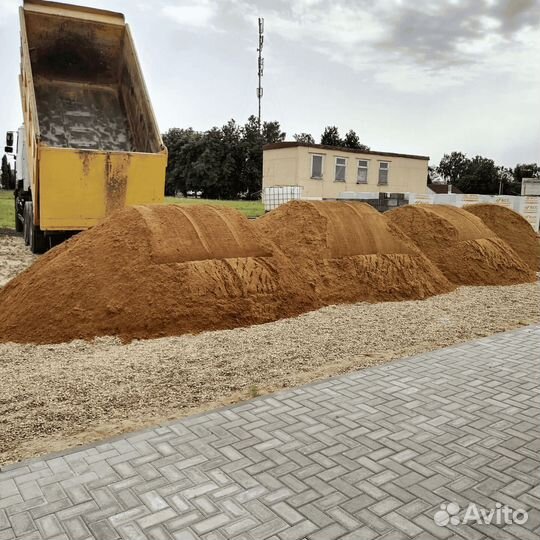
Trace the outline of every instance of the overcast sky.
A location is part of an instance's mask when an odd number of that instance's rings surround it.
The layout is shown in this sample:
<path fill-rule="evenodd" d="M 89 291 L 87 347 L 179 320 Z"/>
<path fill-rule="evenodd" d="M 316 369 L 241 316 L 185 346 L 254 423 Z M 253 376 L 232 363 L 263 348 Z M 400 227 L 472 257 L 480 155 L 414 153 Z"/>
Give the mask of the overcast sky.
<path fill-rule="evenodd" d="M 257 16 L 265 17 L 265 58 L 263 118 L 279 121 L 289 140 L 295 132 L 311 132 L 317 141 L 325 125 L 337 125 L 343 134 L 352 127 L 372 149 L 429 155 L 435 165 L 445 151 L 460 150 L 470 155 L 481 154 L 509 167 L 519 162 L 540 162 L 540 0 L 154 0 L 72 0 L 77 3 L 123 12 L 132 29 L 142 66 L 161 130 L 189 126 L 203 131 L 233 118 L 242 123 L 257 110 Z M 18 0 L 0 0 L 0 43 L 1 59 L 0 130 L 14 129 L 21 123 L 20 102 L 17 77 L 19 68 Z"/>

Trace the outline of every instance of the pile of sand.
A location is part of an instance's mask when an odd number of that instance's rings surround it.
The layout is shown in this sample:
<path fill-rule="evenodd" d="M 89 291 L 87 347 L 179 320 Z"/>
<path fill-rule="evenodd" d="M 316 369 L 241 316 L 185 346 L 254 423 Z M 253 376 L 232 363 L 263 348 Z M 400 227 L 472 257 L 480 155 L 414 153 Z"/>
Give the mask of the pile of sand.
<path fill-rule="evenodd" d="M 235 210 L 205 206 L 190 208 L 171 206 L 133 207 L 116 212 L 94 228 L 76 236 L 49 252 L 0 291 L 0 341 L 53 343 L 105 335 L 116 335 L 125 340 L 173 335 L 206 330 L 225 329 L 265 322 L 296 315 L 317 307 L 313 295 L 287 258 L 269 242 L 263 238 L 244 216 Z"/>
<path fill-rule="evenodd" d="M 501 285 L 532 282 L 536 279 L 535 273 L 504 240 L 500 238 L 477 217 L 467 210 L 445 205 L 409 205 L 385 213 L 387 219 L 401 229 L 421 250 L 430 260 L 436 264 L 450 281 L 458 285 Z"/>
<path fill-rule="evenodd" d="M 368 204 L 358 203 L 294 201 L 278 208 L 255 222 L 255 227 L 275 243 L 293 262 L 297 271 L 312 288 L 320 301 L 324 304 L 364 301 L 374 302 L 378 301 L 423 299 L 430 296 L 448 292 L 454 288 L 442 274 L 414 245 L 410 240 L 381 214 Z"/>
<path fill-rule="evenodd" d="M 237 211 L 223 207 L 139 206 L 117 211 L 98 225 L 52 250 L 0 290 L 0 342 L 55 343 L 115 334 L 125 341 L 247 326 L 291 317 L 329 304 L 423 299 L 453 290 L 456 284 L 509 284 L 535 281 L 535 274 L 512 249 L 471 212 L 451 207 L 404 207 L 383 215 L 365 203 L 293 202 L 282 206 L 253 223 Z"/>
<path fill-rule="evenodd" d="M 535 271 L 540 270 L 540 243 L 535 232 L 529 223 L 518 213 L 512 210 L 498 205 L 490 204 L 478 204 L 466 206 L 465 209 L 481 219 L 493 232 L 511 246 L 518 255 Z"/>

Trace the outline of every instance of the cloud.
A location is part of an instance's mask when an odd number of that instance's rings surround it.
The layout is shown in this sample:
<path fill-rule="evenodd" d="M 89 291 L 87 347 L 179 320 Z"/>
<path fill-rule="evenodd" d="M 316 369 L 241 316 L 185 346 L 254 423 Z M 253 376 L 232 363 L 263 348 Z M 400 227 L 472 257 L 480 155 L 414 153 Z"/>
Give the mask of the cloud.
<path fill-rule="evenodd" d="M 518 31 L 523 28 L 537 26 L 540 21 L 540 5 L 537 0 L 501 0 L 491 5 L 491 9 L 495 15 L 502 23 L 501 30 L 506 33 L 510 34 Z"/>
<path fill-rule="evenodd" d="M 198 29 L 213 29 L 212 23 L 217 11 L 217 4 L 208 0 L 197 0 L 197 1 L 181 3 L 180 5 L 167 5 L 162 8 L 162 14 L 172 19 L 180 25 Z"/>
<path fill-rule="evenodd" d="M 274 33 L 287 42 L 325 56 L 333 62 L 348 66 L 359 72 L 368 72 L 376 81 L 407 91 L 435 92 L 442 88 L 462 85 L 478 79 L 495 68 L 505 72 L 513 67 L 506 62 L 511 54 L 532 58 L 540 53 L 540 0 L 417 0 L 413 1 L 397 0 L 335 0 L 331 3 L 318 0 L 296 0 L 292 2 L 281 0 L 252 2 L 247 0 L 235 0 L 235 4 L 246 19 L 253 20 L 255 16 L 263 14 L 267 22 L 267 34 Z M 522 69 L 520 74 L 524 83 L 536 77 Z"/>
<path fill-rule="evenodd" d="M 463 0 L 457 3 L 438 2 L 428 10 L 426 0 L 420 0 L 409 6 L 403 6 L 389 14 L 387 38 L 378 44 L 389 49 L 398 49 L 417 62 L 429 65 L 436 69 L 442 69 L 450 65 L 475 63 L 478 54 L 491 52 L 511 41 L 523 30 L 537 25 L 540 21 L 540 3 L 535 0 L 494 0 L 490 1 L 474 0 Z"/>

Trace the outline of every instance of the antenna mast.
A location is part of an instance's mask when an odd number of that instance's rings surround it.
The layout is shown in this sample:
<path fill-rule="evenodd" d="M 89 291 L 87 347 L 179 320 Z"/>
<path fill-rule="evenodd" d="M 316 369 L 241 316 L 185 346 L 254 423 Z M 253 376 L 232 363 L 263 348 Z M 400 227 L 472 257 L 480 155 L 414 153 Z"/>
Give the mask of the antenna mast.
<path fill-rule="evenodd" d="M 258 107 L 258 121 L 259 133 L 261 130 L 261 103 L 263 94 L 262 81 L 263 74 L 264 68 L 264 58 L 262 57 L 262 53 L 264 38 L 264 19 L 259 17 L 258 22 L 259 35 L 258 58 L 258 85 L 257 89 Z"/>

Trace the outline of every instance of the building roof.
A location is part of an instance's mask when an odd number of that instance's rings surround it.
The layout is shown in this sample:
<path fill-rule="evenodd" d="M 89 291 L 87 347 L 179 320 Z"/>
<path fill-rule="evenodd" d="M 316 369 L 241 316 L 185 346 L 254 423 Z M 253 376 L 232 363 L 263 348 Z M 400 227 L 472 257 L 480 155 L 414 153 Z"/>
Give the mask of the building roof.
<path fill-rule="evenodd" d="M 428 189 L 437 194 L 447 194 L 448 192 L 448 184 L 439 184 L 433 183 L 427 185 Z M 456 186 L 452 185 L 451 188 L 451 193 L 458 194 L 462 194 L 463 192 Z"/>
<path fill-rule="evenodd" d="M 400 157 L 412 159 L 429 160 L 429 156 L 413 155 L 400 153 L 384 152 L 369 150 L 365 150 L 317 144 L 310 144 L 301 142 L 292 141 L 288 142 L 271 143 L 263 146 L 263 150 L 270 150 L 294 147 L 306 147 L 316 149 L 354 153 L 365 154 L 378 155 L 390 157 Z"/>

